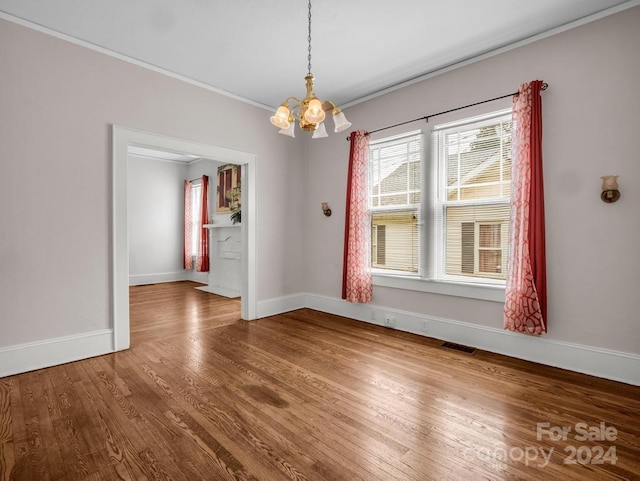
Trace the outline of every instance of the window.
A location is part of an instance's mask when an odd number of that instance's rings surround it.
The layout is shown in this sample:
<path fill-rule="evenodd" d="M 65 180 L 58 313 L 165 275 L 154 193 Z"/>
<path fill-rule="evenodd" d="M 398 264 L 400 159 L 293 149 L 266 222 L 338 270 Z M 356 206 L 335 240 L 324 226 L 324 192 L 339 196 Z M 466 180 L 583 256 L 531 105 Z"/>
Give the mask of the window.
<path fill-rule="evenodd" d="M 421 280 L 431 280 L 455 283 L 503 286 L 506 278 L 511 172 L 511 111 L 507 110 L 480 117 L 434 127 L 429 144 L 425 145 L 421 131 L 371 142 L 370 159 L 372 226 L 372 267 L 375 274 L 394 274 Z M 425 153 L 426 147 L 432 152 L 429 160 Z"/>
<path fill-rule="evenodd" d="M 372 266 L 378 269 L 402 273 L 417 274 L 419 269 L 419 226 L 421 194 L 422 146 L 422 134 L 413 134 L 371 143 L 370 149 L 370 174 L 372 221 Z"/>
<path fill-rule="evenodd" d="M 474 271 L 475 275 L 488 275 L 492 274 L 501 275 L 503 272 L 502 262 L 503 262 L 501 233 L 502 229 L 502 223 L 476 223 L 477 232 L 476 237 L 479 241 L 476 249 L 478 253 L 478 264 Z"/>
<path fill-rule="evenodd" d="M 502 234 L 508 227 L 507 222 L 461 222 L 461 245 L 460 274 L 478 277 L 497 278 L 504 278 L 504 268 L 506 239 L 504 242 Z"/>
<path fill-rule="evenodd" d="M 192 240 L 191 245 L 192 252 L 191 253 L 192 256 L 197 256 L 198 252 L 198 248 L 200 241 L 201 218 L 202 214 L 202 184 L 200 180 L 192 182 L 191 194 L 192 216 L 192 223 L 191 236 Z"/>
<path fill-rule="evenodd" d="M 435 276 L 445 280 L 486 281 L 491 279 L 506 280 L 506 254 L 510 207 L 509 203 L 511 175 L 511 113 L 507 112 L 479 120 L 469 120 L 434 128 L 433 134 L 434 152 L 438 183 L 435 204 L 435 231 L 440 248 L 435 257 L 442 260 Z"/>

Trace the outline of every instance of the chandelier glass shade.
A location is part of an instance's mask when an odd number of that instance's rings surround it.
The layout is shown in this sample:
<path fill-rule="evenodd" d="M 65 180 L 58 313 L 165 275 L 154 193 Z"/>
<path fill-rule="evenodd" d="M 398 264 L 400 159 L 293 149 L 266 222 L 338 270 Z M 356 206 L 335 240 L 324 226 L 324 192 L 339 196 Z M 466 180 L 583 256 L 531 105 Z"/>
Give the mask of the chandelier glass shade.
<path fill-rule="evenodd" d="M 295 123 L 296 118 L 302 130 L 314 132 L 313 138 L 327 137 L 326 127 L 324 123 L 327 111 L 331 111 L 333 116 L 335 133 L 340 132 L 349 128 L 351 124 L 346 118 L 343 112 L 331 101 L 322 101 L 317 98 L 313 90 L 314 77 L 311 73 L 311 0 L 308 4 L 308 72 L 305 78 L 306 84 L 306 96 L 301 100 L 296 97 L 289 97 L 278 107 L 274 115 L 270 117 L 271 124 L 280 129 L 278 132 L 295 138 Z"/>

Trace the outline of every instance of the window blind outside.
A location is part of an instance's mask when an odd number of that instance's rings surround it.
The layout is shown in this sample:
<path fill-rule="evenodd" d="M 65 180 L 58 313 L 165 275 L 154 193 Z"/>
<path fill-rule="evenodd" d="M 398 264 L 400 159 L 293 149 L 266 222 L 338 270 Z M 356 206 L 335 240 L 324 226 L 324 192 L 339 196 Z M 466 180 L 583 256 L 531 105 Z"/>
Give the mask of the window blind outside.
<path fill-rule="evenodd" d="M 438 266 L 437 278 L 464 279 L 468 281 L 484 281 L 491 279 L 503 282 L 506 278 L 506 267 L 510 208 L 509 204 L 511 176 L 511 112 L 507 111 L 488 118 L 435 128 L 433 134 L 435 162 L 437 166 L 438 190 L 435 204 L 436 248 L 440 255 L 435 255 Z"/>
<path fill-rule="evenodd" d="M 372 219 L 372 254 L 372 268 L 404 273 L 417 274 L 419 270 L 420 254 L 420 235 L 419 230 L 420 214 L 423 144 L 422 135 L 419 131 L 370 144 L 370 183 Z"/>

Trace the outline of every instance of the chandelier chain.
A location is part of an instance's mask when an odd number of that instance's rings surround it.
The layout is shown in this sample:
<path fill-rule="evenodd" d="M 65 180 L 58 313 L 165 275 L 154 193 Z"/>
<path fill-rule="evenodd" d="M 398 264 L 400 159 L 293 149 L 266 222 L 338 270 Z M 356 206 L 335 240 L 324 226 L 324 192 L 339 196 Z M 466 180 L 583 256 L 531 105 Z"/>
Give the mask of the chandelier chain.
<path fill-rule="evenodd" d="M 313 138 L 328 137 L 325 126 L 326 111 L 332 113 L 335 126 L 335 132 L 340 132 L 350 127 L 351 123 L 347 121 L 344 114 L 333 102 L 328 100 L 324 102 L 317 98 L 313 90 L 313 77 L 311 73 L 312 42 L 312 0 L 308 0 L 308 33 L 307 37 L 308 45 L 308 72 L 305 78 L 306 84 L 306 95 L 302 100 L 296 97 L 288 97 L 277 109 L 274 115 L 270 117 L 271 124 L 280 129 L 279 133 L 295 138 L 294 127 L 297 120 L 301 129 L 313 133 Z"/>
<path fill-rule="evenodd" d="M 310 77 L 311 73 L 311 0 L 309 0 L 308 5 L 308 39 L 307 37 L 308 43 L 308 74 Z"/>

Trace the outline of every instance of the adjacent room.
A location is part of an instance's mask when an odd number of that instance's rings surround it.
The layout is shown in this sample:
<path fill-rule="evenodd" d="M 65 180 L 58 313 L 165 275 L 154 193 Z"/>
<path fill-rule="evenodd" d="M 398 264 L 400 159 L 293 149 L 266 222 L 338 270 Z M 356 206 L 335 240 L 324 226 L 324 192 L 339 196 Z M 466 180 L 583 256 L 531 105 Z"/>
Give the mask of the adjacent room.
<path fill-rule="evenodd" d="M 262 480 L 640 480 L 640 317 L 633 298 L 639 293 L 640 159 L 635 136 L 640 126 L 640 0 L 343 2 L 299 0 L 206 2 L 0 0 L 0 480 Z"/>

